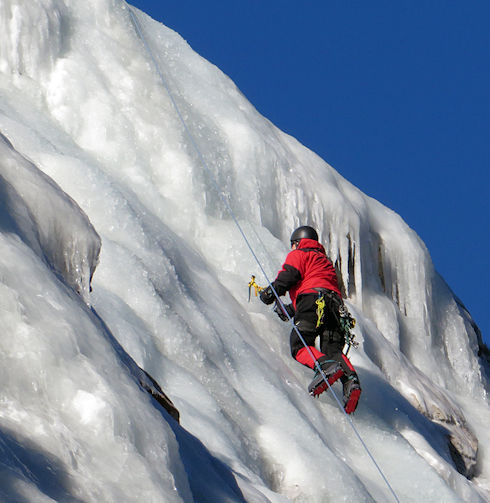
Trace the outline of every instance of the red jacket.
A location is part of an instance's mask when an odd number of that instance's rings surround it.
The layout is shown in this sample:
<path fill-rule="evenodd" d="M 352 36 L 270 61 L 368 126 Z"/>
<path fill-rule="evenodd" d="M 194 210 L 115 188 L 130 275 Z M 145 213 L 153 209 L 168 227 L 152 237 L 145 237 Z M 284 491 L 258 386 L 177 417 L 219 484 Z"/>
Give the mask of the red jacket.
<path fill-rule="evenodd" d="M 289 253 L 273 284 L 274 288 L 279 295 L 283 295 L 288 291 L 294 307 L 296 307 L 296 299 L 298 295 L 306 293 L 314 293 L 316 288 L 324 288 L 336 292 L 341 298 L 341 293 L 339 288 L 335 269 L 326 255 L 325 249 L 318 241 L 310 239 L 302 239 L 297 248 Z"/>

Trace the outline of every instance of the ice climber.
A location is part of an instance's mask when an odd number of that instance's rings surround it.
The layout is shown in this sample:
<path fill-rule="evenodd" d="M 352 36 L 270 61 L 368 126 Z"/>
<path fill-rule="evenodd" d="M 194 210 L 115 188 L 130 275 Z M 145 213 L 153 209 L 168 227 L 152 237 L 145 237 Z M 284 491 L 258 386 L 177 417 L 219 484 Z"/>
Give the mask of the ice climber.
<path fill-rule="evenodd" d="M 340 379 L 343 385 L 344 405 L 346 412 L 350 414 L 356 409 L 361 390 L 357 374 L 353 366 L 343 351 L 345 337 L 340 322 L 340 311 L 343 307 L 342 295 L 339 288 L 335 269 L 326 255 L 325 249 L 318 241 L 318 235 L 315 229 L 309 226 L 301 226 L 291 234 L 291 248 L 282 267 L 272 285 L 278 296 L 284 296 L 288 291 L 292 303 L 285 306 L 290 316 L 294 318 L 295 325 L 308 346 L 309 350 L 304 346 L 295 328 L 291 331 L 290 342 L 292 356 L 300 363 L 317 371 L 308 388 L 309 393 L 313 396 L 318 396 L 328 387 L 315 362 L 317 360 L 330 385 Z M 260 292 L 260 300 L 268 305 L 273 303 L 276 299 L 273 289 L 269 286 Z M 275 310 L 284 321 L 289 320 L 278 304 Z M 320 337 L 320 352 L 315 346 L 315 338 Z"/>

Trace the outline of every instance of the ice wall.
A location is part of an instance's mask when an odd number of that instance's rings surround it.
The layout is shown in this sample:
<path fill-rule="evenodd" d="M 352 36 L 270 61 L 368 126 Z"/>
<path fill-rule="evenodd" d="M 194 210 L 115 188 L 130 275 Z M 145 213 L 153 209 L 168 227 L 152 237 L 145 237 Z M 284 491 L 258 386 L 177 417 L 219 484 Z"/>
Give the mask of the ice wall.
<path fill-rule="evenodd" d="M 36 79 L 41 75 L 47 75 L 52 68 L 56 60 L 63 50 L 63 18 L 62 14 L 64 4 L 55 0 L 37 0 L 29 3 L 24 0 L 10 0 L 0 2 L 0 33 L 2 33 L 2 42 L 0 46 L 0 73 L 10 73 L 14 76 L 26 76 Z"/>
<path fill-rule="evenodd" d="M 333 499 L 388 501 L 385 491 L 332 399 L 325 397 L 313 403 L 304 391 L 312 375 L 289 358 L 286 329 L 261 304 L 246 304 L 246 283 L 257 268 L 216 189 L 226 198 L 272 280 L 286 253 L 289 234 L 298 224 L 316 225 L 330 256 L 339 268 L 348 304 L 358 320 L 357 336 L 362 346 L 352 355 L 363 382 L 363 398 L 355 422 L 399 492 L 407 502 L 413 493 L 430 501 L 482 501 L 479 490 L 454 469 L 489 485 L 486 380 L 478 360 L 475 328 L 443 280 L 434 271 L 427 248 L 398 215 L 361 193 L 325 162 L 262 117 L 224 74 L 196 54 L 179 35 L 134 9 L 168 89 L 162 83 L 130 17 L 127 5 L 120 0 L 54 1 L 3 1 L 0 42 L 0 131 L 13 142 L 0 142 L 6 162 L 0 165 L 5 194 L 2 242 L 16 241 L 16 274 L 22 274 L 22 264 L 30 258 L 28 273 L 36 278 L 42 297 L 24 281 L 16 284 L 4 263 L 0 279 L 9 300 L 0 321 L 8 333 L 16 333 L 16 345 L 2 367 L 20 373 L 26 363 L 51 376 L 42 382 L 30 370 L 23 383 L 51 397 L 44 405 L 58 420 L 52 428 L 34 392 L 21 399 L 22 387 L 8 386 L 3 401 L 13 404 L 0 423 L 14 433 L 47 430 L 59 444 L 75 446 L 64 451 L 42 439 L 46 452 L 55 455 L 74 482 L 61 492 L 90 501 L 120 499 L 117 480 L 127 480 L 126 499 L 140 500 L 129 488 L 147 486 L 147 502 L 169 495 L 176 501 L 206 501 L 323 501 L 326 490 Z M 118 346 L 159 381 L 178 407 L 185 430 L 170 430 L 124 378 L 113 390 L 109 382 L 128 373 L 117 358 Z M 79 306 L 60 318 L 67 305 L 54 285 L 41 289 L 49 276 L 30 254 L 32 250 L 87 298 L 100 235 L 100 259 L 89 298 L 105 330 Z M 61 366 L 65 387 L 58 403 L 51 389 Z M 198 146 L 198 153 L 178 117 L 169 90 Z M 101 472 L 99 458 L 109 465 L 122 467 Z M 93 438 L 86 437 L 83 428 L 88 423 Z M 38 352 L 28 351 L 41 339 Z M 474 435 L 480 438 L 479 455 Z M 228 482 L 220 492 L 220 479 Z"/>
<path fill-rule="evenodd" d="M 31 162 L 17 152 L 8 139 L 0 133 L 0 205 L 2 216 L 1 220 L 3 231 L 16 234 L 72 288 L 88 302 L 91 279 L 97 265 L 101 243 L 100 238 L 85 214 L 70 196 L 63 192 L 55 182 L 41 171 Z"/>
<path fill-rule="evenodd" d="M 167 493 L 166 501 L 181 502 L 188 490 L 185 474 L 179 481 L 179 470 L 183 473 L 174 434 L 158 413 L 148 414 L 148 395 L 141 392 L 119 362 L 114 350 L 104 337 L 96 321 L 77 296 L 59 282 L 29 246 L 14 233 L 2 231 L 0 235 L 0 374 L 2 382 L 0 417 L 0 498 L 4 501 L 127 501 L 126 493 L 134 491 L 147 501 L 157 501 L 154 494 Z M 154 478 L 153 463 L 158 464 L 162 475 Z M 177 485 L 182 496 L 178 497 L 173 494 Z"/>

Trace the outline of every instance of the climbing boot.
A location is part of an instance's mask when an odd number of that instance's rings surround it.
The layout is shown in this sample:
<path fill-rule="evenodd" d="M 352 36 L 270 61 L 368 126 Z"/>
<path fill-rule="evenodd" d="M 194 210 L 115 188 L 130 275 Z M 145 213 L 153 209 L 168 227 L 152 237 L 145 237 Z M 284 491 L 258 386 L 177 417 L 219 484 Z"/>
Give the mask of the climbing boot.
<path fill-rule="evenodd" d="M 356 409 L 361 392 L 361 389 L 357 375 L 350 375 L 343 383 L 344 407 L 347 414 L 353 413 Z"/>
<path fill-rule="evenodd" d="M 320 363 L 320 367 L 323 373 L 323 374 L 317 369 L 314 377 L 312 381 L 308 387 L 309 394 L 315 397 L 319 395 L 326 390 L 327 384 L 323 376 L 324 373 L 330 386 L 339 379 L 343 375 L 343 371 L 338 362 L 330 360 L 325 360 Z"/>

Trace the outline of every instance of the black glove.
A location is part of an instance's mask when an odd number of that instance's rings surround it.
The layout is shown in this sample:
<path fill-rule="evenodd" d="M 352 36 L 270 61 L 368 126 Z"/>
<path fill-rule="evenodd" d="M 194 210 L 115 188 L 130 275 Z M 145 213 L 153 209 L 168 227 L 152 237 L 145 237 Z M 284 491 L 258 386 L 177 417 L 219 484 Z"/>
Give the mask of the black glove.
<path fill-rule="evenodd" d="M 275 296 L 271 286 L 268 286 L 268 287 L 262 290 L 259 295 L 261 301 L 267 305 L 270 305 L 275 300 Z"/>
<path fill-rule="evenodd" d="M 275 304 L 274 310 L 279 317 L 282 321 L 289 321 L 289 319 L 287 315 L 284 311 L 284 310 L 288 313 L 290 318 L 294 317 L 295 312 L 294 308 L 292 304 L 288 304 L 288 305 L 283 304 L 283 307 L 276 302 L 276 306 Z"/>

